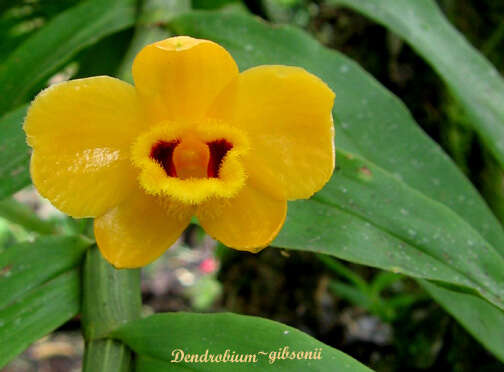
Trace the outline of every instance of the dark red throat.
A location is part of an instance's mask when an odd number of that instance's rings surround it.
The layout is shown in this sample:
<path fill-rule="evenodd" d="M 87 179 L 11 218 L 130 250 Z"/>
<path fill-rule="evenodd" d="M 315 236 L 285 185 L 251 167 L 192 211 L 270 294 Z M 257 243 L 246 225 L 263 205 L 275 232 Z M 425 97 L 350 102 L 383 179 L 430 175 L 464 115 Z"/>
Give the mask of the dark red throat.
<path fill-rule="evenodd" d="M 176 169 L 173 160 L 173 154 L 175 147 L 180 143 L 179 139 L 171 142 L 161 141 L 157 142 L 151 149 L 150 157 L 162 166 L 168 176 L 173 177 L 177 177 Z M 210 154 L 207 172 L 207 176 L 210 178 L 216 178 L 219 176 L 219 172 L 222 162 L 228 151 L 232 149 L 233 144 L 224 139 L 220 139 L 207 143 Z"/>
<path fill-rule="evenodd" d="M 153 146 L 151 150 L 150 157 L 160 164 L 163 168 L 168 176 L 176 177 L 176 170 L 173 161 L 173 152 L 175 148 L 181 141 L 176 140 L 171 142 L 159 141 Z"/>
<path fill-rule="evenodd" d="M 207 174 L 209 178 L 217 178 L 219 175 L 219 170 L 222 164 L 223 159 L 229 150 L 231 150 L 233 146 L 231 143 L 224 139 L 217 140 L 207 143 L 210 153 L 209 163 L 208 165 Z"/>

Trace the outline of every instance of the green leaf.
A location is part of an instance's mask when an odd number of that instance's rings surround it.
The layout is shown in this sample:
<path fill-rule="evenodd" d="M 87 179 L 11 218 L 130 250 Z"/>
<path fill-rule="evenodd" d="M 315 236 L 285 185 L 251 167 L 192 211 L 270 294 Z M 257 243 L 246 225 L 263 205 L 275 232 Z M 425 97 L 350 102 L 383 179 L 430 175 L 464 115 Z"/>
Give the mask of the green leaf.
<path fill-rule="evenodd" d="M 39 234 L 51 234 L 56 232 L 56 225 L 55 223 L 40 219 L 30 207 L 11 198 L 0 201 L 0 217 L 18 225 L 22 226 L 25 230 L 35 232 Z"/>
<path fill-rule="evenodd" d="M 502 361 L 504 362 L 504 317 L 503 312 L 496 308 L 488 306 L 488 303 L 478 297 L 466 293 L 449 290 L 443 287 L 427 281 L 419 281 L 426 291 L 449 312 L 471 333 L 489 350 Z"/>
<path fill-rule="evenodd" d="M 354 161 L 365 165 L 361 175 L 367 176 L 371 172 L 373 183 L 361 178 L 358 171 L 352 176 L 336 173 L 331 182 L 321 194 L 323 198 L 291 203 L 286 224 L 275 244 L 288 247 L 292 244 L 299 249 L 309 248 L 358 262 L 395 271 L 407 271 L 411 275 L 459 282 L 463 278 L 458 271 L 462 268 L 465 276 L 470 271 L 470 281 L 485 282 L 485 274 L 479 264 L 460 261 L 475 261 L 469 254 L 477 242 L 478 257 L 487 260 L 479 254 L 488 248 L 496 258 L 496 250 L 504 256 L 504 237 L 502 228 L 471 184 L 434 142 L 420 130 L 402 103 L 385 89 L 355 63 L 337 52 L 324 48 L 302 31 L 291 27 L 272 27 L 251 17 L 237 14 L 220 15 L 216 13 L 195 12 L 176 18 L 170 26 L 177 33 L 210 39 L 220 43 L 229 50 L 238 63 L 241 70 L 260 64 L 298 65 L 322 78 L 336 93 L 333 115 L 341 120 L 335 122 L 336 145 L 345 152 L 357 153 L 361 158 Z M 482 311 L 475 315 L 478 319 L 458 318 L 480 340 L 486 337 L 483 329 L 473 324 L 488 313 L 504 314 L 493 306 L 482 301 Z M 346 194 L 339 184 L 340 180 L 359 187 L 359 195 L 348 187 Z M 444 257 L 444 247 L 439 244 L 439 238 L 449 243 L 449 255 Z M 502 304 L 502 283 L 497 288 L 494 282 L 494 294 L 501 297 L 498 301 Z M 458 237 L 437 235 L 439 228 Z M 461 241 L 461 237 L 467 238 L 459 248 L 450 240 Z M 400 191 L 401 202 L 394 202 L 395 194 Z M 416 217 L 416 208 L 421 210 L 423 221 Z M 343 159 L 348 165 L 352 169 L 352 159 Z M 372 216 L 366 212 L 371 202 Z M 417 257 L 421 257 L 421 266 L 416 265 Z M 495 281 L 502 274 L 492 273 Z M 329 189 L 337 193 L 334 197 Z M 404 211 L 410 215 L 405 219 Z M 350 203 L 357 203 L 357 209 Z"/>
<path fill-rule="evenodd" d="M 191 9 L 191 0 L 146 0 L 142 2 L 142 8 L 138 23 L 140 27 L 149 26 L 155 26 L 167 22 L 180 13 L 188 11 Z"/>
<path fill-rule="evenodd" d="M 379 296 L 381 292 L 390 287 L 395 283 L 401 280 L 402 276 L 394 273 L 381 271 L 373 279 L 370 285 L 371 296 Z"/>
<path fill-rule="evenodd" d="M 242 371 L 255 368 L 261 371 L 285 370 L 292 371 L 371 371 L 366 367 L 343 353 L 324 344 L 296 329 L 267 319 L 226 313 L 214 314 L 166 313 L 153 315 L 142 320 L 134 321 L 113 332 L 112 337 L 120 339 L 133 349 L 140 356 L 137 360 L 137 371 L 142 372 L 150 371 L 179 370 L 204 371 Z M 204 354 L 208 349 L 208 354 L 223 354 L 228 350 L 229 356 L 249 353 L 251 362 L 234 363 L 230 362 L 173 362 L 183 354 Z M 312 352 L 314 358 L 319 350 L 321 359 L 281 359 L 283 348 L 288 348 L 290 357 L 291 352 Z"/>
<path fill-rule="evenodd" d="M 75 5 L 80 0 L 48 1 L 35 1 L 29 2 L 17 0 L 2 0 L 0 3 L 0 61 L 4 61 L 8 54 L 24 41 L 47 23 L 51 19 L 70 7 Z"/>
<path fill-rule="evenodd" d="M 351 304 L 359 306 L 368 310 L 370 310 L 372 305 L 371 299 L 367 293 L 361 290 L 354 286 L 342 282 L 334 281 L 334 280 L 329 282 L 329 289 L 334 292 L 337 296 L 350 302 Z"/>
<path fill-rule="evenodd" d="M 439 281 L 473 289 L 498 307 L 504 310 L 504 257 L 466 222 L 450 209 L 418 192 L 371 163 L 344 152 L 337 151 L 338 167 L 328 185 L 311 200 L 291 204 L 292 211 L 288 215 L 286 225 L 274 242 L 275 246 L 334 255 L 350 261 L 381 268 L 415 277 Z"/>
<path fill-rule="evenodd" d="M 88 0 L 62 13 L 53 19 L 45 26 L 19 46 L 0 66 L 0 114 L 5 112 L 16 106 L 26 102 L 45 79 L 62 67 L 79 51 L 91 45 L 103 37 L 133 25 L 135 21 L 135 10 L 136 2 L 132 0 Z"/>
<path fill-rule="evenodd" d="M 0 339 L 2 343 L 0 350 L 0 368 L 6 365 L 9 361 L 35 341 L 58 327 L 76 315 L 79 311 L 81 294 L 79 270 L 75 269 L 58 276 L 43 285 L 28 292 L 11 305 L 0 310 Z"/>
<path fill-rule="evenodd" d="M 49 280 L 62 273 L 80 265 L 86 248 L 93 243 L 87 239 L 76 236 L 60 236 L 58 237 L 43 237 L 28 243 L 20 243 L 10 247 L 0 252 L 0 310 L 9 306 L 12 302 L 25 295 L 26 292 L 41 285 Z"/>
<path fill-rule="evenodd" d="M 81 237 L 61 237 L 42 237 L 31 243 L 21 243 L 7 248 L 0 252 L 0 340 L 9 340 L 0 346 L 0 368 L 34 341 L 55 329 L 77 314 L 80 310 L 81 292 L 80 272 L 78 268 L 81 262 L 85 251 L 93 242 Z"/>
<path fill-rule="evenodd" d="M 330 0 L 329 3 L 342 5 L 355 9 L 385 26 L 404 39 L 434 68 L 466 110 L 470 122 L 503 167 L 504 163 L 504 96 L 504 81 L 499 75 L 498 71 L 449 23 L 433 0 L 410 0 L 406 1 L 386 0 Z"/>
<path fill-rule="evenodd" d="M 22 125 L 28 106 L 24 105 L 0 118 L 0 133 L 3 133 L 0 137 L 0 200 L 12 194 L 31 183 L 28 167 L 30 152 L 26 142 L 25 135 L 22 129 Z"/>
<path fill-rule="evenodd" d="M 192 7 L 195 9 L 204 9 L 208 10 L 213 9 L 217 9 L 231 6 L 232 5 L 243 5 L 241 0 L 215 0 L 211 1 L 203 0 L 192 0 Z"/>
<path fill-rule="evenodd" d="M 325 265 L 335 273 L 353 283 L 360 291 L 365 292 L 369 290 L 368 282 L 362 278 L 354 271 L 343 264 L 332 258 L 325 255 L 320 254 L 316 256 L 322 261 Z"/>
<path fill-rule="evenodd" d="M 92 76 L 99 76 L 103 75 L 112 76 L 116 76 L 119 67 L 123 60 L 124 56 L 130 45 L 134 30 L 130 29 L 115 33 L 100 40 L 77 55 L 74 59 L 79 70 L 70 78 L 74 79 L 85 78 Z"/>

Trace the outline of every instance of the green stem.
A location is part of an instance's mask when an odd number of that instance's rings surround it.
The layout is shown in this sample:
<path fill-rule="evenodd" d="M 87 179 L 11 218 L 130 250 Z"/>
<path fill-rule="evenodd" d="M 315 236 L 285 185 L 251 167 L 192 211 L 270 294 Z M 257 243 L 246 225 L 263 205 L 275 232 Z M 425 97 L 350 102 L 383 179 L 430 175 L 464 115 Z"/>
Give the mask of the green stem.
<path fill-rule="evenodd" d="M 502 40 L 504 37 L 504 22 L 501 22 L 499 25 L 492 34 L 490 38 L 484 43 L 481 49 L 483 54 L 486 56 L 493 52 L 498 45 Z"/>
<path fill-rule="evenodd" d="M 141 305 L 140 278 L 140 270 L 117 270 L 104 260 L 97 247 L 93 246 L 87 253 L 84 265 L 83 276 L 83 298 L 82 327 L 86 345 L 83 367 L 83 372 L 93 372 L 98 371 L 103 372 L 132 371 L 132 355 L 130 350 L 123 344 L 115 340 L 105 338 L 111 331 L 123 324 L 140 317 Z"/>
<path fill-rule="evenodd" d="M 118 341 L 110 339 L 103 339 L 86 343 L 86 347 L 83 364 L 83 371 L 103 371 L 126 372 L 133 371 L 131 352 L 128 347 Z"/>
<path fill-rule="evenodd" d="M 326 264 L 327 267 L 337 274 L 338 274 L 353 283 L 364 292 L 369 292 L 369 287 L 366 281 L 353 271 L 348 268 L 337 260 L 330 257 L 326 255 L 320 254 L 316 254 L 317 258 L 321 261 Z"/>

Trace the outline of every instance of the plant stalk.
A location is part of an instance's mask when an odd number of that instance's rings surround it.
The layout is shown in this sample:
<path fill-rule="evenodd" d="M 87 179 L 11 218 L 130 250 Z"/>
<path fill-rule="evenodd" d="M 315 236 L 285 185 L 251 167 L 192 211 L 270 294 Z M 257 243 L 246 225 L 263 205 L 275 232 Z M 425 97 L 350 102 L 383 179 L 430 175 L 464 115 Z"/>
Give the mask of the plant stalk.
<path fill-rule="evenodd" d="M 121 372 L 132 371 L 132 353 L 127 346 L 118 341 L 107 338 L 107 335 L 121 325 L 140 317 L 141 306 L 140 273 L 139 269 L 132 270 L 128 269 L 117 270 L 104 259 L 96 245 L 88 250 L 84 263 L 83 278 L 83 295 L 82 328 L 85 341 L 85 350 L 83 366 L 83 372 Z"/>

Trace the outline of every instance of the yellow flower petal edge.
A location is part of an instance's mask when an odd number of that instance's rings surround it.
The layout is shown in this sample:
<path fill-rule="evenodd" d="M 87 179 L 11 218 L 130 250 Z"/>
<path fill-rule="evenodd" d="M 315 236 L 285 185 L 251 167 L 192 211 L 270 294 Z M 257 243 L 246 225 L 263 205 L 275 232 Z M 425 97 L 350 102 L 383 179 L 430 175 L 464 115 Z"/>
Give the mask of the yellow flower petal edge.
<path fill-rule="evenodd" d="M 69 81 L 49 88 L 38 95 L 29 109 L 24 126 L 28 142 L 33 148 L 31 170 L 34 186 L 57 207 L 75 217 L 93 216 L 95 236 L 102 255 L 118 269 L 144 266 L 155 259 L 174 243 L 195 214 L 207 233 L 230 247 L 257 253 L 272 242 L 284 224 L 288 200 L 308 198 L 328 181 L 334 168 L 334 133 L 331 113 L 334 94 L 320 79 L 300 68 L 287 66 L 261 66 L 239 73 L 234 60 L 226 50 L 214 42 L 182 36 L 160 41 L 145 47 L 137 56 L 133 64 L 135 87 L 107 76 Z"/>
<path fill-rule="evenodd" d="M 238 75 L 238 67 L 229 53 L 219 45 L 211 41 L 196 39 L 185 36 L 179 36 L 160 41 L 144 47 L 135 58 L 132 69 L 135 84 L 144 103 L 148 108 L 148 113 L 154 122 L 162 120 L 185 121 L 192 121 L 201 119 L 216 96 L 228 83 Z"/>
<path fill-rule="evenodd" d="M 251 185 L 246 185 L 235 198 L 223 200 L 212 200 L 200 205 L 197 212 L 197 217 L 205 231 L 214 238 L 233 248 L 257 253 L 271 243 L 280 230 L 286 218 L 287 206 L 287 200 L 278 200 L 263 192 Z"/>
<path fill-rule="evenodd" d="M 335 165 L 334 132 L 332 113 L 334 94 L 328 86 L 317 77 L 298 67 L 272 65 L 255 67 L 241 73 L 219 96 L 208 115 L 230 123 L 245 131 L 254 150 L 249 152 L 244 162 L 250 177 L 265 191 L 278 198 L 291 200 L 308 198 L 325 185 L 331 176 Z"/>
<path fill-rule="evenodd" d="M 113 265 L 117 268 L 132 268 L 144 266 L 156 259 L 175 242 L 189 223 L 194 210 L 191 206 L 163 206 L 164 203 L 173 204 L 173 202 L 157 200 L 157 198 L 145 194 L 140 190 L 136 190 L 128 200 L 110 210 L 102 216 L 95 219 L 94 224 L 95 237 L 99 248 L 103 256 Z"/>
<path fill-rule="evenodd" d="M 125 199 L 132 191 L 136 183 L 136 174 L 132 170 L 129 159 L 129 148 L 132 140 L 145 129 L 145 121 L 134 87 L 117 79 L 104 76 L 75 80 L 54 85 L 40 93 L 30 106 L 24 124 L 28 143 L 34 148 L 31 160 L 31 174 L 33 182 L 40 194 L 50 200 L 57 208 L 74 217 L 94 217 L 99 216 Z"/>

